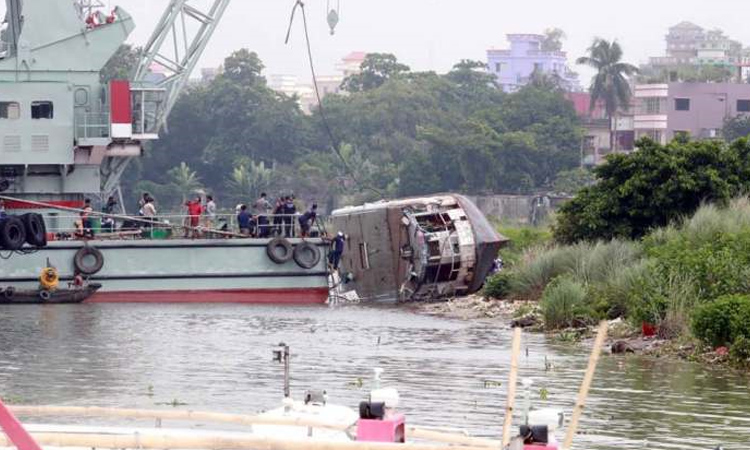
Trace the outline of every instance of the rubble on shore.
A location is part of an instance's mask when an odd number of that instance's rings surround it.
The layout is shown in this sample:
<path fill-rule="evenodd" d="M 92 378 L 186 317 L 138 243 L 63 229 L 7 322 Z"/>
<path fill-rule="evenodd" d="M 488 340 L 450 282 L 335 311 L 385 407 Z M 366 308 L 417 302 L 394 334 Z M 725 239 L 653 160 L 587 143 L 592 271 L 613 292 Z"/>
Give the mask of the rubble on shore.
<path fill-rule="evenodd" d="M 533 332 L 544 332 L 542 319 L 537 302 L 500 300 L 474 295 L 444 302 L 434 303 L 421 303 L 416 305 L 416 312 L 424 314 L 460 320 L 494 320 L 508 328 L 519 326 Z M 710 364 L 720 363 L 726 359 L 725 355 L 712 351 L 707 352 L 694 342 L 665 339 L 655 336 L 643 336 L 641 331 L 622 319 L 610 320 L 606 351 L 613 354 L 637 354 L 658 357 L 676 357 L 684 360 L 699 361 Z M 549 334 L 553 338 L 558 338 L 562 341 L 573 342 L 580 342 L 593 336 L 594 328 L 585 327 L 573 330 L 563 330 Z"/>

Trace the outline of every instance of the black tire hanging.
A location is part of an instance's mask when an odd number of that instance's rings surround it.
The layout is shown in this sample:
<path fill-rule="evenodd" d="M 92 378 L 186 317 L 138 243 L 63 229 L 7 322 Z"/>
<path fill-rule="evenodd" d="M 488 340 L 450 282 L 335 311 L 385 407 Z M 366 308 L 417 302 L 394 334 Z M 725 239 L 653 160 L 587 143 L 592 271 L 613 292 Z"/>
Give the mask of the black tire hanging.
<path fill-rule="evenodd" d="M 26 242 L 33 247 L 44 247 L 47 245 L 46 226 L 42 215 L 35 213 L 29 213 L 21 216 L 21 219 L 24 225 L 26 236 Z"/>
<path fill-rule="evenodd" d="M 23 221 L 19 218 L 15 216 L 9 216 L 0 221 L 0 249 L 14 251 L 20 249 L 26 241 L 26 233 Z"/>
<path fill-rule="evenodd" d="M 14 297 L 15 291 L 16 290 L 12 287 L 6 287 L 3 291 L 3 296 L 6 300 L 10 300 Z"/>
<path fill-rule="evenodd" d="M 296 246 L 293 253 L 293 257 L 296 263 L 301 267 L 305 269 L 311 269 L 318 265 L 321 259 L 321 253 L 318 247 L 308 242 L 303 242 Z"/>
<path fill-rule="evenodd" d="M 43 289 L 41 290 L 40 290 L 38 294 L 41 300 L 46 301 L 50 300 L 51 296 L 52 298 L 52 294 L 49 290 Z"/>
<path fill-rule="evenodd" d="M 83 275 L 94 275 L 102 270 L 104 263 L 104 258 L 102 253 L 96 248 L 88 246 L 84 246 L 74 255 L 74 266 L 77 272 Z M 92 256 L 94 259 L 93 264 L 87 263 L 87 257 Z"/>
<path fill-rule="evenodd" d="M 293 248 L 287 239 L 278 237 L 270 241 L 267 246 L 267 255 L 275 264 L 283 264 L 289 261 L 293 258 Z"/>

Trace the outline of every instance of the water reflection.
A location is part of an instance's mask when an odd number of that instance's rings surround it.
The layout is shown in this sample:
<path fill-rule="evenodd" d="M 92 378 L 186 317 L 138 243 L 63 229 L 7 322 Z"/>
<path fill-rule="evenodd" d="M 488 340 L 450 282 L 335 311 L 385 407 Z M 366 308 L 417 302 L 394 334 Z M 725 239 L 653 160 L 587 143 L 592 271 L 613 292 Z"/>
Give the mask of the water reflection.
<path fill-rule="evenodd" d="M 400 388 L 405 409 L 413 423 L 467 429 L 482 436 L 499 436 L 509 360 L 510 332 L 493 322 L 464 322 L 425 317 L 391 309 L 363 307 L 323 308 L 248 307 L 228 305 L 76 305 L 53 307 L 0 307 L 0 388 L 4 396 L 27 403 L 143 407 L 155 407 L 175 401 L 193 409 L 252 413 L 277 406 L 281 395 L 281 369 L 271 362 L 271 348 L 282 341 L 292 346 L 292 390 L 298 395 L 308 387 L 327 388 L 332 401 L 354 406 L 365 396 L 372 367 L 386 368 L 385 378 Z M 750 440 L 750 397 L 747 379 L 737 374 L 706 370 L 689 363 L 634 357 L 603 357 L 575 448 L 584 449 L 711 449 L 721 442 L 728 449 L 746 448 Z M 521 376 L 535 379 L 534 396 L 543 388 L 549 393 L 548 400 L 536 403 L 571 409 L 587 361 L 588 349 L 549 344 L 542 335 L 524 335 Z"/>

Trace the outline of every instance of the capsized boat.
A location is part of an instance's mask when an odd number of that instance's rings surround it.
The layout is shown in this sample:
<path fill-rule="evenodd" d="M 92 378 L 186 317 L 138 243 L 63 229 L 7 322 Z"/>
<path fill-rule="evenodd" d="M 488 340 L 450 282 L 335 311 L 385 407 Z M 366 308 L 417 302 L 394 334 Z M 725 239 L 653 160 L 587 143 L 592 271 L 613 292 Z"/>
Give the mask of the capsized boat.
<path fill-rule="evenodd" d="M 332 213 L 333 225 L 346 235 L 346 250 L 343 255 L 340 272 L 342 283 L 338 286 L 339 295 L 350 298 L 354 291 L 360 299 L 393 300 L 403 301 L 439 299 L 471 294 L 480 290 L 491 271 L 499 250 L 509 240 L 498 233 L 471 200 L 459 194 L 442 194 L 438 195 L 372 203 L 337 210 Z"/>

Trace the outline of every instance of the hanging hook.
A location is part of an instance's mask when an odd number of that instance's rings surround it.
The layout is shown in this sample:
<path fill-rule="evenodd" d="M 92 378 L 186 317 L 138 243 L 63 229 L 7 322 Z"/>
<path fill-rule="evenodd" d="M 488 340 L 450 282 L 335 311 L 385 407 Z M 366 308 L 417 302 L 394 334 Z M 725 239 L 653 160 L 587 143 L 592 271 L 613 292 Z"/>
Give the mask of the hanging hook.
<path fill-rule="evenodd" d="M 340 19 L 340 0 L 337 0 L 336 8 L 331 8 L 331 0 L 327 0 L 327 8 L 328 12 L 327 16 L 327 20 L 330 30 L 330 34 L 333 35 L 335 34 L 335 29 Z"/>

